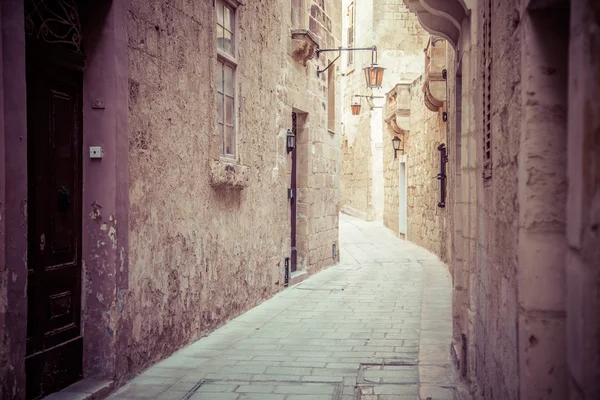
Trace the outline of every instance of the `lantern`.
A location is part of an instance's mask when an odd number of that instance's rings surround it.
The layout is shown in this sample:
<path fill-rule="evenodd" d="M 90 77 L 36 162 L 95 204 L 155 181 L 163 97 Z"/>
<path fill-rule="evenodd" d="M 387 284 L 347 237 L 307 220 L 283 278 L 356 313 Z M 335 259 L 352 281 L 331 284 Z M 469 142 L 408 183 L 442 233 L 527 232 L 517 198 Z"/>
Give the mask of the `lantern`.
<path fill-rule="evenodd" d="M 292 130 L 288 129 L 286 137 L 286 141 L 287 153 L 289 153 L 294 150 L 295 146 L 295 141 L 296 137 L 293 132 Z"/>
<path fill-rule="evenodd" d="M 352 115 L 358 115 L 360 114 L 361 104 L 357 102 L 355 102 L 355 103 L 351 105 Z"/>
<path fill-rule="evenodd" d="M 383 75 L 385 68 L 380 67 L 373 63 L 370 67 L 365 67 L 364 69 L 367 87 L 372 88 L 380 88 L 382 83 Z"/>
<path fill-rule="evenodd" d="M 394 137 L 392 140 L 393 147 L 394 151 L 394 159 L 398 158 L 397 157 L 397 153 L 400 149 L 400 144 L 401 140 L 398 136 L 394 136 Z"/>

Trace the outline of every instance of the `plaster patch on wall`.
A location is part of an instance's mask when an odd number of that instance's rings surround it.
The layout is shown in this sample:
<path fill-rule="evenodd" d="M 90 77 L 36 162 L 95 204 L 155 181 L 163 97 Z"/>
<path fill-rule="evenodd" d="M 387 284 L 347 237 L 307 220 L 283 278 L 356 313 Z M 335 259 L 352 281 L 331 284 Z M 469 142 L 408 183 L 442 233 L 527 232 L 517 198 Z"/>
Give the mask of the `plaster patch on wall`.
<path fill-rule="evenodd" d="M 115 228 L 111 226 L 108 233 L 108 237 L 109 237 L 112 243 L 112 248 L 115 249 L 117 248 L 117 243 L 116 230 Z"/>

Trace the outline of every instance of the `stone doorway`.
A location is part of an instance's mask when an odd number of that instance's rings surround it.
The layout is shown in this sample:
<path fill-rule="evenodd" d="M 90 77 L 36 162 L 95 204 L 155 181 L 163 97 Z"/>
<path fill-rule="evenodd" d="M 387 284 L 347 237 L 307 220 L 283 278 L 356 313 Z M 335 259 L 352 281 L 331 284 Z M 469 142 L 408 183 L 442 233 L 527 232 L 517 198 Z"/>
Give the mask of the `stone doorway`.
<path fill-rule="evenodd" d="M 291 158 L 292 165 L 291 170 L 291 183 L 290 190 L 294 200 L 290 199 L 291 217 L 291 257 L 290 262 L 291 284 L 297 282 L 305 277 L 308 264 L 307 259 L 309 247 L 308 237 L 309 235 L 309 218 L 308 189 L 309 147 L 308 114 L 297 109 L 293 109 L 292 116 L 292 125 L 294 133 L 296 136 L 296 145 Z"/>

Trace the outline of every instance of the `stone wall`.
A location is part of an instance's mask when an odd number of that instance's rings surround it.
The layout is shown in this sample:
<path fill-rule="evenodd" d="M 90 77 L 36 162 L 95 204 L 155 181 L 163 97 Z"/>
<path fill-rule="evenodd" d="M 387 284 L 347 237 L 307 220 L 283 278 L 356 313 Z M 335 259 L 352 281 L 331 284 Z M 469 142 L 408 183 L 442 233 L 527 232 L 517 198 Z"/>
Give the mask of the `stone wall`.
<path fill-rule="evenodd" d="M 571 29 L 570 46 L 570 60 L 568 138 L 568 170 L 569 190 L 567 204 L 567 263 L 566 267 L 567 357 L 569 388 L 569 399 L 600 398 L 600 322 L 600 273 L 600 184 L 600 100 L 598 96 L 600 85 L 600 61 L 597 56 L 600 27 L 600 9 L 597 2 L 589 0 L 584 2 L 578 2 L 571 7 L 571 24 L 578 29 Z"/>
<path fill-rule="evenodd" d="M 327 74 L 315 79 L 316 61 L 299 62 L 291 56 L 295 48 L 290 33 L 292 26 L 289 3 L 273 0 L 239 6 L 238 15 L 238 158 L 230 161 L 220 158 L 220 141 L 215 124 L 217 112 L 215 95 L 216 63 L 215 17 L 212 3 L 192 2 L 187 5 L 156 1 L 132 1 L 128 21 L 129 49 L 129 109 L 130 285 L 124 313 L 133 319 L 133 331 L 130 338 L 129 373 L 134 373 L 168 355 L 181 346 L 200 337 L 283 288 L 284 260 L 290 253 L 290 216 L 287 189 L 290 184 L 290 156 L 285 149 L 285 133 L 291 126 L 292 111 L 304 113 L 298 141 L 299 183 L 298 237 L 302 268 L 312 272 L 336 262 L 339 256 L 332 253 L 332 245 L 337 244 L 338 230 L 337 196 L 340 149 L 339 135 L 327 133 Z M 311 33 L 323 45 L 336 45 L 340 34 L 340 5 L 334 0 L 303 5 Z"/>
<path fill-rule="evenodd" d="M 518 370 L 514 367 L 519 363 L 517 335 L 517 292 L 519 204 L 518 187 L 519 176 L 517 158 L 519 151 L 521 112 L 521 100 L 520 41 L 517 23 L 510 23 L 518 6 L 518 1 L 513 0 L 504 2 L 494 2 L 492 25 L 492 92 L 491 96 L 493 163 L 492 177 L 488 184 L 483 184 L 483 151 L 477 151 L 477 212 L 475 276 L 477 280 L 475 330 L 476 356 L 475 373 L 482 393 L 509 400 L 519 398 L 519 387 L 511 382 L 518 382 Z M 483 103 L 475 98 L 477 143 L 483 150 Z M 478 11 L 479 32 L 483 32 L 483 6 Z M 477 79 L 478 93 L 483 100 L 483 79 Z M 483 40 L 479 40 L 477 52 L 481 56 Z"/>
<path fill-rule="evenodd" d="M 432 112 L 426 108 L 422 89 L 424 81 L 423 76 L 411 83 L 410 129 L 405 137 L 405 150 L 407 157 L 407 197 L 408 203 L 407 214 L 407 239 L 426 248 L 443 259 L 446 255 L 445 228 L 446 209 L 437 207 L 440 200 L 440 182 L 436 177 L 440 171 L 440 152 L 437 147 L 446 141 L 446 125 L 442 120 L 442 111 Z"/>

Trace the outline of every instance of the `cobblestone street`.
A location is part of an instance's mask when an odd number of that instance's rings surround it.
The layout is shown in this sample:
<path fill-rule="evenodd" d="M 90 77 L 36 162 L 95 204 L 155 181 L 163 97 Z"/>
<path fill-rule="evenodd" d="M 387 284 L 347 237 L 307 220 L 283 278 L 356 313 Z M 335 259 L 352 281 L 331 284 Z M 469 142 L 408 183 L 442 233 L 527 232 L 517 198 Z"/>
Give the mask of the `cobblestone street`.
<path fill-rule="evenodd" d="M 434 400 L 458 399 L 449 357 L 449 347 L 451 340 L 451 284 L 449 271 L 434 255 L 408 242 L 399 239 L 377 222 L 366 222 L 341 214 L 340 221 L 341 262 L 284 291 L 149 369 L 112 395 L 110 399 L 211 399 L 308 400 L 353 399 L 370 400 L 430 398 Z"/>

